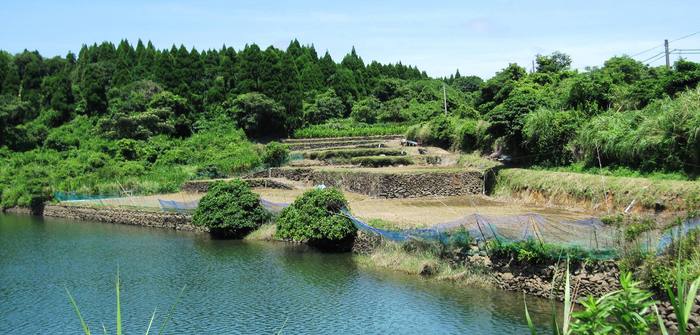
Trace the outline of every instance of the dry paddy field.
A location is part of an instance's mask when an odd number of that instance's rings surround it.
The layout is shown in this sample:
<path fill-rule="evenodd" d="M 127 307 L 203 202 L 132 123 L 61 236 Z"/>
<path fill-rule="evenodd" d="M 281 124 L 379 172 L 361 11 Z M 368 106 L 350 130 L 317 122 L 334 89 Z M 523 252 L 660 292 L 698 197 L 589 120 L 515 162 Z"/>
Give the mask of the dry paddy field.
<path fill-rule="evenodd" d="M 357 217 L 366 221 L 381 220 L 382 225 L 397 228 L 407 228 L 426 227 L 462 218 L 474 214 L 478 214 L 488 217 L 494 217 L 518 215 L 533 213 L 540 214 L 553 221 L 564 221 L 580 219 L 591 217 L 591 213 L 564 210 L 498 201 L 488 197 L 481 196 L 432 197 L 404 199 L 391 199 L 375 198 L 351 192 L 345 192 L 351 212 Z M 159 210 L 159 200 L 173 200 L 181 202 L 198 201 L 204 193 L 178 193 L 84 201 L 61 203 L 72 205 L 107 206 L 137 208 L 142 208 L 146 210 Z M 289 189 L 253 188 L 265 200 L 278 203 L 290 203 L 311 186 Z"/>

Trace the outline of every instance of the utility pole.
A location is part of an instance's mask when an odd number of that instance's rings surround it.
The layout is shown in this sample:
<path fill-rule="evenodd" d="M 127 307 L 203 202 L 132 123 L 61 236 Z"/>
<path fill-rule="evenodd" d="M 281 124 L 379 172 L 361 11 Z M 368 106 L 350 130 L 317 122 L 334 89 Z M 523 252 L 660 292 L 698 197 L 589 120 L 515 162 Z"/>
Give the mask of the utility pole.
<path fill-rule="evenodd" d="M 534 73 L 535 71 L 535 61 L 533 58 L 532 62 L 531 73 Z"/>
<path fill-rule="evenodd" d="M 448 113 L 447 109 L 446 92 L 446 87 L 444 83 L 443 84 L 443 90 L 444 108 L 445 115 L 446 117 Z"/>
<path fill-rule="evenodd" d="M 670 60 L 669 47 L 669 43 L 667 39 L 664 40 L 665 53 L 665 57 L 666 65 L 667 69 L 670 69 Z"/>

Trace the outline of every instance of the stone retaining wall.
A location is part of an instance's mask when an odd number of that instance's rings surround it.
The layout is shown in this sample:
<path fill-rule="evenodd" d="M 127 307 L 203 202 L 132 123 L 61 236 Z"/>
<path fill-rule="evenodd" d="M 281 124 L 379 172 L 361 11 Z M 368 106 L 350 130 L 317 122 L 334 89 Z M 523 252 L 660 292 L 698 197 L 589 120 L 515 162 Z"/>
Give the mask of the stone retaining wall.
<path fill-rule="evenodd" d="M 558 300 L 564 300 L 564 280 L 566 266 L 563 262 L 557 266 L 553 265 L 541 266 L 532 264 L 513 267 L 503 264 L 495 265 L 492 267 L 498 288 L 512 291 L 525 292 L 532 295 L 550 299 L 553 293 Z M 582 265 L 577 268 L 572 266 L 570 276 L 572 291 L 575 287 L 577 300 L 592 295 L 598 297 L 620 288 L 619 283 L 619 269 L 613 261 L 609 261 L 588 265 Z"/>
<path fill-rule="evenodd" d="M 14 206 L 16 207 L 12 207 L 4 209 L 3 208 L 3 212 L 17 214 L 31 215 L 35 213 L 34 212 L 31 208 L 27 207 L 20 207 Z"/>
<path fill-rule="evenodd" d="M 255 176 L 269 176 L 273 178 L 286 178 L 291 180 L 308 182 L 341 188 L 347 191 L 383 198 L 408 198 L 434 196 L 455 196 L 473 194 L 481 194 L 483 190 L 483 178 L 481 173 L 476 171 L 450 172 L 404 173 L 331 170 L 318 170 L 306 168 L 282 168 L 261 172 Z"/>
<path fill-rule="evenodd" d="M 54 217 L 78 220 L 93 221 L 116 224 L 122 224 L 173 229 L 187 231 L 205 231 L 205 229 L 191 225 L 192 216 L 188 214 L 169 212 L 155 212 L 118 208 L 106 207 L 71 206 L 69 205 L 45 205 L 43 212 L 43 216 L 50 217 Z"/>

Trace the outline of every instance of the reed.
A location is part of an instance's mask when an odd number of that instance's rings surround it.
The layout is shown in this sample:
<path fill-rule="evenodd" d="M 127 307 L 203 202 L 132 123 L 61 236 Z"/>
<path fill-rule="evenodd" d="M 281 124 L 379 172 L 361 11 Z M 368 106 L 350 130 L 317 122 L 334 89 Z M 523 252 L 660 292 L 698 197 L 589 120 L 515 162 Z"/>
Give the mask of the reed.
<path fill-rule="evenodd" d="M 121 285 L 119 271 L 118 269 L 117 271 L 115 283 L 116 301 L 116 335 L 123 335 L 120 290 Z M 79 306 L 67 287 L 65 289 L 71 305 L 72 306 L 81 325 L 82 330 L 85 335 L 92 335 L 91 331 L 81 312 Z M 175 301 L 166 315 L 159 329 L 158 334 L 163 334 L 164 331 L 173 314 L 180 299 L 186 287 L 186 284 L 181 290 Z M 156 315 L 157 309 L 154 309 L 145 332 L 145 335 L 149 335 Z M 102 324 L 103 334 L 107 335 L 107 330 L 103 322 Z"/>

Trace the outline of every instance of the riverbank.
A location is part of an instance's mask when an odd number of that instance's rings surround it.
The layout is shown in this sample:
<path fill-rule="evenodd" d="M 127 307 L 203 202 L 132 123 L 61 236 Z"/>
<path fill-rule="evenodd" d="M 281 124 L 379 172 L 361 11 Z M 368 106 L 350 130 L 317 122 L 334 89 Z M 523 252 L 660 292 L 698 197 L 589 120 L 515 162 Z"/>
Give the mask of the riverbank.
<path fill-rule="evenodd" d="M 565 266 L 563 262 L 537 264 L 517 261 L 512 258 L 508 259 L 491 258 L 485 244 L 472 243 L 467 249 L 437 251 L 426 245 L 399 244 L 382 241 L 379 237 L 359 232 L 353 248 L 353 258 L 357 264 L 363 267 L 379 270 L 399 272 L 424 278 L 430 280 L 449 282 L 461 287 L 495 288 L 515 292 L 524 292 L 529 295 L 544 298 L 562 300 L 564 292 L 564 280 Z M 41 213 L 42 216 L 115 224 L 119 224 L 198 232 L 205 232 L 205 230 L 191 225 L 191 215 L 138 209 L 113 208 L 109 207 L 91 207 L 71 205 L 46 205 Z M 587 296 L 601 296 L 619 288 L 619 269 L 614 261 L 603 262 L 581 262 L 573 263 L 570 269 L 572 285 L 575 289 L 575 299 L 579 301 Z M 246 236 L 246 240 L 271 241 L 285 243 L 275 238 L 275 225 L 267 224 Z M 669 302 L 662 302 L 658 309 L 665 322 L 670 326 L 676 320 Z M 690 323 L 691 330 L 700 327 L 700 295 L 697 305 L 693 311 Z M 15 208 L 8 212 L 20 214 L 32 214 L 29 209 Z"/>
<path fill-rule="evenodd" d="M 206 232 L 206 228 L 193 226 L 192 223 L 192 215 L 174 212 L 152 211 L 148 211 L 141 209 L 131 209 L 111 207 L 95 207 L 75 205 L 45 205 L 41 214 L 41 216 L 50 217 L 115 224 L 121 224 L 160 228 L 179 230 L 185 231 Z"/>

